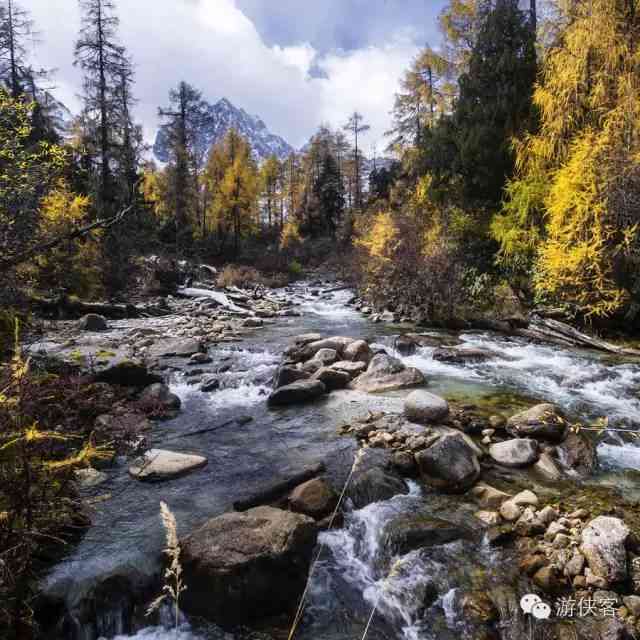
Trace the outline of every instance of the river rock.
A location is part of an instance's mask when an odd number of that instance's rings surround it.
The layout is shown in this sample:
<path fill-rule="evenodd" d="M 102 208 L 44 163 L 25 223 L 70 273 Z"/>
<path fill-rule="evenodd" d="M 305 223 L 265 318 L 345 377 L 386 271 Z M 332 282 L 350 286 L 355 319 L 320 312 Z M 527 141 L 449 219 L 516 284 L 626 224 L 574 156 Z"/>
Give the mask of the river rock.
<path fill-rule="evenodd" d="M 134 477 L 140 480 L 151 482 L 163 481 L 182 476 L 207 464 L 207 459 L 201 456 L 157 449 L 151 449 L 135 461 L 129 468 L 129 473 Z"/>
<path fill-rule="evenodd" d="M 185 339 L 178 339 L 164 340 L 153 345 L 149 349 L 147 353 L 147 357 L 152 359 L 167 358 L 172 357 L 187 358 L 193 356 L 194 354 L 202 352 L 202 345 L 199 339 L 187 338 Z"/>
<path fill-rule="evenodd" d="M 372 393 L 388 391 L 409 387 L 422 385 L 426 382 L 423 375 L 419 370 L 412 368 L 407 368 L 401 361 L 386 354 L 380 353 L 373 357 L 366 371 L 351 382 L 350 387 L 356 390 Z"/>
<path fill-rule="evenodd" d="M 101 315 L 91 313 L 84 316 L 78 321 L 77 325 L 80 330 L 95 332 L 105 331 L 109 328 L 105 317 Z"/>
<path fill-rule="evenodd" d="M 208 376 L 203 379 L 201 383 L 200 390 L 204 393 L 210 393 L 219 389 L 220 387 L 220 380 L 213 376 Z"/>
<path fill-rule="evenodd" d="M 349 383 L 351 379 L 350 375 L 348 373 L 327 367 L 321 367 L 313 376 L 313 380 L 320 380 L 325 386 L 328 392 L 329 391 L 345 388 Z"/>
<path fill-rule="evenodd" d="M 93 375 L 94 382 L 102 382 L 114 385 L 130 387 L 142 387 L 163 381 L 161 377 L 155 374 L 149 372 L 146 365 L 139 361 L 127 358 L 113 358 Z"/>
<path fill-rule="evenodd" d="M 536 463 L 534 464 L 533 468 L 535 472 L 545 479 L 551 481 L 556 481 L 561 479 L 563 474 L 553 458 L 547 452 L 543 452 Z"/>
<path fill-rule="evenodd" d="M 284 365 L 278 369 L 274 378 L 274 387 L 275 389 L 303 380 L 310 378 L 310 373 L 292 366 Z"/>
<path fill-rule="evenodd" d="M 425 513 L 410 513 L 397 517 L 385 524 L 383 534 L 384 544 L 389 554 L 393 556 L 406 554 L 417 549 L 441 545 L 463 538 L 468 539 L 472 537 L 470 531 L 461 526 L 445 520 L 437 518 Z"/>
<path fill-rule="evenodd" d="M 438 361 L 454 364 L 461 364 L 487 361 L 495 356 L 492 352 L 477 348 L 453 347 L 438 347 L 433 351 L 432 358 Z"/>
<path fill-rule="evenodd" d="M 417 465 L 413 454 L 407 451 L 398 451 L 394 454 L 393 461 L 394 466 L 402 476 L 411 478 L 417 476 Z"/>
<path fill-rule="evenodd" d="M 471 489 L 471 493 L 478 504 L 485 509 L 496 510 L 500 508 L 503 503 L 511 498 L 510 494 L 501 491 L 491 486 L 484 483 L 479 483 Z"/>
<path fill-rule="evenodd" d="M 307 360 L 314 357 L 321 349 L 330 349 L 335 350 L 338 354 L 343 355 L 346 349 L 354 340 L 353 338 L 338 336 L 333 336 L 335 337 L 326 338 L 316 341 L 307 344 L 299 350 L 299 357 L 303 360 Z"/>
<path fill-rule="evenodd" d="M 398 494 L 407 494 L 409 490 L 408 486 L 394 467 L 392 453 L 387 449 L 365 448 L 359 450 L 355 463 L 352 479 L 347 488 L 346 495 L 353 503 L 356 508 L 361 508 L 371 503 L 386 500 Z"/>
<path fill-rule="evenodd" d="M 404 413 L 407 418 L 413 422 L 421 424 L 427 424 L 437 422 L 445 418 L 449 413 L 449 406 L 446 400 L 432 393 L 422 390 L 417 390 L 410 393 L 405 400 L 404 407 Z"/>
<path fill-rule="evenodd" d="M 330 485 L 322 478 L 314 478 L 300 485 L 293 490 L 289 497 L 289 505 L 292 511 L 304 514 L 317 519 L 327 516 L 335 509 L 337 502 L 337 495 Z"/>
<path fill-rule="evenodd" d="M 243 513 L 228 513 L 210 520 L 181 541 L 184 580 L 188 587 L 181 598 L 181 606 L 187 613 L 198 615 L 225 625 L 244 623 L 291 611 L 304 589 L 317 536 L 314 520 L 306 516 L 269 507 L 258 507 Z"/>
<path fill-rule="evenodd" d="M 362 362 L 368 365 L 371 360 L 373 354 L 369 345 L 365 340 L 357 340 L 348 345 L 344 350 L 344 356 L 345 360 L 357 362 Z"/>
<path fill-rule="evenodd" d="M 625 580 L 628 574 L 626 543 L 631 532 L 624 522 L 618 518 L 605 516 L 599 516 L 588 523 L 582 532 L 582 543 L 580 549 L 585 558 L 593 574 L 604 579 L 608 582 L 613 583 Z"/>
<path fill-rule="evenodd" d="M 334 363 L 338 360 L 338 354 L 335 349 L 331 349 L 325 348 L 326 349 L 321 349 L 314 355 L 313 360 L 318 361 L 324 366 L 329 366 Z"/>
<path fill-rule="evenodd" d="M 502 521 L 500 514 L 498 512 L 481 510 L 474 513 L 474 517 L 481 522 L 486 526 L 492 526 L 499 525 Z"/>
<path fill-rule="evenodd" d="M 359 361 L 350 361 L 342 360 L 333 364 L 332 364 L 330 368 L 335 370 L 342 371 L 350 375 L 351 380 L 365 371 L 366 371 L 367 365 L 366 363 Z"/>
<path fill-rule="evenodd" d="M 319 380 L 302 380 L 276 389 L 269 397 L 268 402 L 270 406 L 283 406 L 302 403 L 314 400 L 320 397 L 326 393 L 326 386 Z"/>
<path fill-rule="evenodd" d="M 531 439 L 517 438 L 509 440 L 491 445 L 489 449 L 489 454 L 494 461 L 504 466 L 511 467 L 525 467 L 534 464 L 537 460 L 539 456 L 538 445 L 536 441 Z"/>
<path fill-rule="evenodd" d="M 475 451 L 467 442 L 461 434 L 448 434 L 441 437 L 427 449 L 416 454 L 416 461 L 422 475 L 427 482 L 437 488 L 446 492 L 457 493 L 466 491 L 473 485 L 480 475 L 480 465 Z"/>
<path fill-rule="evenodd" d="M 569 470 L 573 471 L 584 477 L 591 475 L 597 469 L 598 463 L 596 447 L 586 434 L 570 432 L 562 443 L 557 446 L 558 458 L 562 466 Z"/>
<path fill-rule="evenodd" d="M 155 383 L 144 389 L 140 396 L 140 402 L 149 407 L 156 407 L 163 410 L 176 410 L 180 408 L 181 404 L 180 398 L 171 392 L 168 386 L 162 383 Z"/>
<path fill-rule="evenodd" d="M 534 584 L 547 593 L 555 593 L 567 586 L 564 579 L 558 568 L 551 565 L 546 565 L 538 570 L 533 577 Z"/>
<path fill-rule="evenodd" d="M 563 440 L 566 433 L 566 425 L 561 410 L 553 404 L 539 404 L 525 411 L 519 413 L 508 419 L 506 428 L 508 433 L 515 437 L 526 438 L 534 438 L 558 441 Z"/>
<path fill-rule="evenodd" d="M 395 339 L 394 343 L 394 347 L 397 352 L 404 356 L 411 356 L 416 352 L 419 345 L 417 341 L 413 337 L 406 335 L 401 335 Z"/>
<path fill-rule="evenodd" d="M 264 322 L 261 318 L 253 317 L 248 317 L 242 321 L 242 326 L 246 328 L 258 328 L 263 326 Z"/>
<path fill-rule="evenodd" d="M 108 478 L 107 474 L 96 469 L 92 468 L 78 469 L 74 473 L 76 481 L 81 489 L 89 489 L 99 485 L 106 481 Z"/>

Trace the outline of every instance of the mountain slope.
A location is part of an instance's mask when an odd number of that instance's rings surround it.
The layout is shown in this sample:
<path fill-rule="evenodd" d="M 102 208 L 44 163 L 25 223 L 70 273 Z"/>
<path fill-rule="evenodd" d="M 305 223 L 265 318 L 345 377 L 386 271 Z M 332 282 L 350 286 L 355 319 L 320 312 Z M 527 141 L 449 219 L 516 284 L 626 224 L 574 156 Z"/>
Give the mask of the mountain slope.
<path fill-rule="evenodd" d="M 248 140 L 251 145 L 257 160 L 261 161 L 274 154 L 280 159 L 284 159 L 295 150 L 285 140 L 269 131 L 264 123 L 259 117 L 248 114 L 242 109 L 236 108 L 227 98 L 223 98 L 213 105 L 207 105 L 204 120 L 197 143 L 199 148 L 205 152 L 222 139 L 229 129 L 234 128 L 244 137 Z M 166 126 L 162 126 L 158 131 L 153 149 L 156 158 L 162 162 L 168 162 L 169 156 Z"/>

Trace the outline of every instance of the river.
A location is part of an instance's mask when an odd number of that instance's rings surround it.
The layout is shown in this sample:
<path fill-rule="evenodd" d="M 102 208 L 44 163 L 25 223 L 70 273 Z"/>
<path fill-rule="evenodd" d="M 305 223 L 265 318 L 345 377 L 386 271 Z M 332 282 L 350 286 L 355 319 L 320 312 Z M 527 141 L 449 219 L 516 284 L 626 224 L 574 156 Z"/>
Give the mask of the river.
<path fill-rule="evenodd" d="M 372 410 L 401 411 L 404 393 L 370 395 L 354 391 L 334 392 L 318 403 L 276 410 L 267 408 L 265 400 L 284 348 L 294 336 L 307 332 L 363 337 L 393 352 L 394 336 L 416 328 L 373 323 L 347 305 L 348 290 L 312 296 L 306 284 L 298 284 L 287 293 L 300 301 L 301 317 L 280 318 L 238 344 L 219 345 L 209 350 L 214 362 L 226 364 L 220 391 L 203 395 L 178 371 L 170 384 L 184 404 L 177 419 L 157 425 L 153 435 L 153 446 L 203 454 L 209 461 L 205 469 L 162 485 L 140 483 L 129 478 L 125 461 L 109 471 L 109 481 L 96 492 L 111 496 L 96 506 L 94 524 L 72 554 L 47 577 L 47 587 L 64 593 L 70 611 L 91 594 L 97 611 L 74 622 L 71 636 L 85 640 L 132 637 L 138 640 L 232 640 L 238 637 L 186 619 L 178 632 L 145 625 L 125 588 L 115 599 L 113 586 L 126 574 L 129 586 L 139 583 L 142 591 L 158 570 L 163 535 L 158 514 L 159 500 L 165 500 L 176 516 L 182 534 L 204 520 L 232 509 L 232 503 L 313 463 L 324 462 L 335 485 L 343 482 L 357 447 L 352 438 L 338 435 L 338 427 Z M 459 541 L 399 557 L 388 557 L 381 542 L 385 525 L 399 514 L 418 510 L 471 526 L 474 507 L 462 498 L 438 495 L 412 483 L 410 494 L 347 512 L 344 528 L 320 534 L 321 556 L 313 574 L 305 616 L 296 636 L 301 640 L 344 640 L 362 637 L 374 609 L 366 637 L 372 640 L 457 640 L 475 637 L 460 613 L 460 594 L 469 589 L 488 590 L 507 583 L 517 584 L 517 565 L 509 551 L 491 549 L 481 540 Z M 449 333 L 433 331 L 432 336 L 447 341 L 458 341 L 493 351 L 494 357 L 480 364 L 450 365 L 433 360 L 428 346 L 401 360 L 425 372 L 431 391 L 452 401 L 470 403 L 507 415 L 541 401 L 555 402 L 577 419 L 593 420 L 606 416 L 611 427 L 640 427 L 640 365 L 636 362 L 595 353 L 537 344 L 492 333 Z M 608 484 L 623 482 L 629 469 L 640 470 L 640 448 L 617 432 L 604 437 L 599 445 L 600 473 L 590 482 Z M 189 438 L 188 432 L 218 425 L 219 429 Z M 113 325 L 125 327 L 129 321 L 119 321 Z M 516 630 L 503 637 L 519 637 Z"/>

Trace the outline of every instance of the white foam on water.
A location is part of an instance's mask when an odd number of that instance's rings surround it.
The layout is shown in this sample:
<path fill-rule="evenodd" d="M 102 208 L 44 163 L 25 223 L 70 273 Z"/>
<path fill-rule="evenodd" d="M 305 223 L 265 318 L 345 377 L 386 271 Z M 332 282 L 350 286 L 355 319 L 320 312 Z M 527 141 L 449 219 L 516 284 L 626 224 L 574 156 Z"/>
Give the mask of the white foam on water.
<path fill-rule="evenodd" d="M 126 636 L 121 635 L 115 636 L 114 640 L 205 640 L 205 638 L 193 632 L 189 626 L 185 624 L 180 626 L 178 629 L 174 628 L 167 628 L 159 626 L 155 627 L 148 627 L 141 630 L 134 635 Z"/>
<path fill-rule="evenodd" d="M 179 290 L 179 292 L 186 296 L 193 298 L 207 298 L 212 299 L 222 306 L 236 312 L 244 314 L 250 314 L 247 310 L 240 307 L 234 303 L 222 292 L 209 289 L 188 287 Z"/>

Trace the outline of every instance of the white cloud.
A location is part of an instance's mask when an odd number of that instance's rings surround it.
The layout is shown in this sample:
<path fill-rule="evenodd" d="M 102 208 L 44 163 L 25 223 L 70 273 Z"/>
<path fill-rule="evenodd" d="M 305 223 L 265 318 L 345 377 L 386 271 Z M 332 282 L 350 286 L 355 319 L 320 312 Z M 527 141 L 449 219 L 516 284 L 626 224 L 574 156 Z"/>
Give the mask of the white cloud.
<path fill-rule="evenodd" d="M 198 87 L 210 102 L 225 96 L 236 105 L 260 116 L 272 131 L 283 136 L 295 146 L 302 146 L 321 122 L 340 127 L 354 109 L 361 111 L 372 126 L 369 141 L 380 140 L 389 125 L 389 114 L 400 76 L 418 50 L 408 33 L 395 33 L 378 46 L 346 52 L 331 52 L 320 55 L 310 44 L 302 42 L 294 46 L 267 46 L 253 23 L 237 8 L 235 0 L 119 0 L 120 37 L 135 61 L 137 76 L 136 94 L 138 98 L 137 117 L 143 121 L 147 138 L 153 139 L 158 123 L 157 108 L 166 104 L 169 90 L 183 79 Z M 72 66 L 73 45 L 81 22 L 76 0 L 58 0 L 55 7 L 50 0 L 30 0 L 30 9 L 43 38 L 37 55 L 41 64 L 57 68 L 57 95 L 72 108 L 78 108 L 73 94 L 81 92 L 80 72 Z M 328 77 L 309 73 L 314 66 Z"/>

